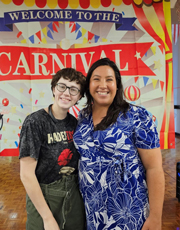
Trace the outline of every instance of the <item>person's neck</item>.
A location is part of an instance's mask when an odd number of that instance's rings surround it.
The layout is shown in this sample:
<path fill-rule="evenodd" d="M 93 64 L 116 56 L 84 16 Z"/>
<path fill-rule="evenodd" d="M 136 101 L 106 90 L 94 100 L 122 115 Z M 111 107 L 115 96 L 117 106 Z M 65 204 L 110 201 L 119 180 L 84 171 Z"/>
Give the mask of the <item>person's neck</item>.
<path fill-rule="evenodd" d="M 66 118 L 67 114 L 68 111 L 62 109 L 54 104 L 51 106 L 51 110 L 54 117 L 59 120 L 62 120 Z"/>
<path fill-rule="evenodd" d="M 93 122 L 94 126 L 95 126 L 101 122 L 103 118 L 107 115 L 108 107 L 102 106 L 93 106 L 92 108 L 92 112 Z"/>
<path fill-rule="evenodd" d="M 105 106 L 93 105 L 92 108 L 92 113 L 95 114 L 103 115 L 103 117 L 106 116 L 107 112 L 109 107 Z"/>

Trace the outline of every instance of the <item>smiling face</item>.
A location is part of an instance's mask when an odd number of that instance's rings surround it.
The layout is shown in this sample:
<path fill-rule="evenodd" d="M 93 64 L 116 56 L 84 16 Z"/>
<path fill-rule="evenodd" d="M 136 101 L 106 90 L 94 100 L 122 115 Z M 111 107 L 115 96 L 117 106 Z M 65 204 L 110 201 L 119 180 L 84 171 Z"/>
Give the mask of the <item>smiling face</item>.
<path fill-rule="evenodd" d="M 93 105 L 96 106 L 103 106 L 108 108 L 112 103 L 116 94 L 117 88 L 116 80 L 114 70 L 109 66 L 99 66 L 93 71 L 90 79 L 89 88 L 90 93 L 93 99 Z"/>
<path fill-rule="evenodd" d="M 53 90 L 54 97 L 55 99 L 54 104 L 60 108 L 66 111 L 68 111 L 70 107 L 72 107 L 81 97 L 80 92 L 77 95 L 73 96 L 69 93 L 69 89 L 68 88 L 63 92 L 59 92 L 56 85 L 56 87 Z M 68 87 L 75 87 L 79 89 L 80 90 L 80 85 L 73 81 L 72 82 L 68 80 L 61 77 L 57 83 L 57 84 L 60 83 L 64 84 Z"/>

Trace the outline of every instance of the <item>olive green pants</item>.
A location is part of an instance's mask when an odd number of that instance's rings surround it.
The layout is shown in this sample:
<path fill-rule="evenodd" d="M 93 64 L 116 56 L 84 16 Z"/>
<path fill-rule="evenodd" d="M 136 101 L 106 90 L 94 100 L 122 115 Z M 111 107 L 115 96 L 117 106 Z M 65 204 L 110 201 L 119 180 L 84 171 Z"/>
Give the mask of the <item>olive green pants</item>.
<path fill-rule="evenodd" d="M 54 182 L 50 184 L 40 184 L 44 197 L 58 224 L 61 230 L 85 230 L 85 213 L 83 201 L 81 195 L 79 191 L 77 175 L 63 176 L 61 180 Z M 44 230 L 43 220 L 34 206 L 27 194 L 26 199 L 26 205 L 27 215 L 26 230 Z"/>

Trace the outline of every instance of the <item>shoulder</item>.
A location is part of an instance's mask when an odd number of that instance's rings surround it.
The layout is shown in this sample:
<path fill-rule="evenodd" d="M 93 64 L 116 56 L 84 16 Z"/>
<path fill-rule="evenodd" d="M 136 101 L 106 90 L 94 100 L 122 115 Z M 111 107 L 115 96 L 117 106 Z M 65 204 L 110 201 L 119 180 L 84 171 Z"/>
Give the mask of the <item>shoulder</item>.
<path fill-rule="evenodd" d="M 126 114 L 132 118 L 133 117 L 134 117 L 141 116 L 139 117 L 144 116 L 149 116 L 149 114 L 147 110 L 146 109 L 139 106 L 132 105 L 130 104 L 129 108 Z"/>
<path fill-rule="evenodd" d="M 140 119 L 142 121 L 151 120 L 152 118 L 149 113 L 146 109 L 139 106 L 132 106 L 132 111 L 133 111 L 132 113 L 134 114 L 134 118 L 136 119 Z"/>
<path fill-rule="evenodd" d="M 123 118 L 122 119 L 126 118 L 133 119 L 133 117 L 138 115 L 139 114 L 143 113 L 145 111 L 143 110 L 147 111 L 141 107 L 140 106 L 136 106 L 131 104 L 129 104 L 129 107 L 125 113 L 120 112 L 119 114 L 119 118 Z"/>
<path fill-rule="evenodd" d="M 43 109 L 39 109 L 41 110 L 37 110 L 37 111 L 30 114 L 27 116 L 31 119 L 36 119 L 40 117 L 45 115 L 46 114 L 48 113 Z"/>
<path fill-rule="evenodd" d="M 138 106 L 130 104 L 129 109 L 130 111 L 136 113 L 140 113 L 148 110 L 146 110 L 146 109 L 140 106 Z"/>
<path fill-rule="evenodd" d="M 88 118 L 91 113 L 88 111 L 88 108 L 83 108 L 85 109 L 80 110 L 78 117 L 78 119 L 81 118 Z"/>
<path fill-rule="evenodd" d="M 68 113 L 69 119 L 70 121 L 77 122 L 77 118 L 72 115 L 73 114 Z"/>
<path fill-rule="evenodd" d="M 27 142 L 31 140 L 33 138 L 37 139 L 37 138 L 42 136 L 42 132 L 43 134 L 44 130 L 46 130 L 45 126 L 47 122 L 48 117 L 46 111 L 43 109 L 41 109 L 28 115 L 25 119 L 22 125 L 21 131 L 20 134 L 20 142 Z"/>
<path fill-rule="evenodd" d="M 34 125 L 32 124 L 37 125 L 42 123 L 40 122 L 43 122 L 47 121 L 48 114 L 47 113 L 44 109 L 41 109 L 28 115 L 25 119 L 23 123 L 23 126 L 26 126 L 31 124 Z"/>
<path fill-rule="evenodd" d="M 157 127 L 150 114 L 147 110 L 148 109 L 143 108 L 139 106 L 136 106 L 132 105 L 130 109 L 131 117 L 133 124 L 137 129 L 140 127 L 144 129 L 151 129 L 153 130 L 157 128 Z"/>
<path fill-rule="evenodd" d="M 152 118 L 146 109 L 139 106 L 137 106 L 130 104 L 129 108 L 125 114 L 120 113 L 118 118 L 118 122 L 122 122 L 127 125 L 127 122 L 130 125 L 134 126 L 139 127 L 139 125 L 148 125 L 150 127 L 152 125 L 156 126 L 155 125 L 152 119 Z"/>
<path fill-rule="evenodd" d="M 90 117 L 91 117 L 91 113 L 88 112 L 86 108 L 82 109 L 80 112 L 79 110 L 78 119 L 78 124 L 79 124 L 86 120 L 89 121 Z"/>
<path fill-rule="evenodd" d="M 75 129 L 77 125 L 77 120 L 73 115 L 68 112 L 67 115 L 67 116 L 64 121 L 65 122 L 65 126 L 68 127 L 74 128 Z"/>

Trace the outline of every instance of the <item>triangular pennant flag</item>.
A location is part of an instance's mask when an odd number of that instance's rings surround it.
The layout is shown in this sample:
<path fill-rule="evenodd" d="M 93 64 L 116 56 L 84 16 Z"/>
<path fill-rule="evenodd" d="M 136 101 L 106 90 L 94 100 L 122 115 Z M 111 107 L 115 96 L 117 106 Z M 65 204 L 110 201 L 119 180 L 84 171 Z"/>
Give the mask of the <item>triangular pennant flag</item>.
<path fill-rule="evenodd" d="M 26 39 L 22 40 L 21 39 L 21 43 L 24 43 L 22 44 L 26 43 Z"/>
<path fill-rule="evenodd" d="M 58 22 L 61 24 L 63 24 L 63 22 L 61 21 Z"/>
<path fill-rule="evenodd" d="M 88 42 L 87 38 L 84 37 L 83 40 L 83 44 L 86 44 Z"/>
<path fill-rule="evenodd" d="M 47 41 L 45 37 L 42 38 L 42 43 L 47 44 Z"/>
<path fill-rule="evenodd" d="M 88 31 L 88 41 L 92 39 L 94 36 L 94 34 Z"/>
<path fill-rule="evenodd" d="M 9 30 L 13 31 L 13 24 L 8 24 L 10 25 L 5 25 Z"/>
<path fill-rule="evenodd" d="M 154 46 L 152 47 L 151 48 L 151 49 L 154 55 L 156 54 L 156 47 Z"/>
<path fill-rule="evenodd" d="M 86 29 L 82 28 L 82 36 L 84 36 L 87 31 Z"/>
<path fill-rule="evenodd" d="M 53 27 L 52 21 L 48 26 L 51 31 L 54 32 Z"/>
<path fill-rule="evenodd" d="M 135 83 L 136 83 L 139 78 L 140 77 L 134 77 Z"/>
<path fill-rule="evenodd" d="M 29 40 L 32 41 L 30 42 L 34 44 L 34 35 L 33 35 L 29 37 Z"/>
<path fill-rule="evenodd" d="M 104 38 L 102 38 L 102 42 L 107 42 L 108 40 Z"/>
<path fill-rule="evenodd" d="M 4 25 L 6 24 L 5 21 L 3 17 L 0 17 L 0 31 L 5 31 L 3 32 L 8 31 L 13 31 L 13 24 Z"/>
<path fill-rule="evenodd" d="M 58 32 L 58 31 L 54 23 L 52 25 L 54 31 L 57 32 Z"/>
<path fill-rule="evenodd" d="M 36 34 L 36 35 L 39 39 L 41 42 L 41 31 L 38 31 Z"/>
<path fill-rule="evenodd" d="M 77 32 L 81 26 L 77 23 L 76 24 L 76 28 L 75 32 Z"/>
<path fill-rule="evenodd" d="M 149 79 L 148 77 L 143 77 L 144 85 L 146 86 Z"/>
<path fill-rule="evenodd" d="M 42 29 L 43 34 L 47 37 L 47 28 L 46 27 Z"/>
<path fill-rule="evenodd" d="M 74 22 L 69 22 L 69 29 L 73 24 L 74 26 Z"/>
<path fill-rule="evenodd" d="M 164 83 L 163 81 L 160 81 L 161 91 L 163 91 Z"/>
<path fill-rule="evenodd" d="M 154 90 L 157 84 L 158 80 L 154 79 L 152 79 L 153 86 Z"/>
<path fill-rule="evenodd" d="M 75 22 L 72 28 L 71 33 L 75 31 L 76 29 L 76 25 Z"/>
<path fill-rule="evenodd" d="M 50 30 L 47 32 L 47 36 L 50 38 L 54 40 Z"/>
<path fill-rule="evenodd" d="M 54 21 L 54 23 L 57 27 L 61 27 L 60 26 L 58 21 Z"/>
<path fill-rule="evenodd" d="M 82 36 L 82 32 L 79 30 L 77 35 L 76 40 Z"/>
<path fill-rule="evenodd" d="M 95 43 L 98 42 L 98 41 L 100 37 L 101 36 L 95 35 L 94 40 L 95 38 Z"/>

